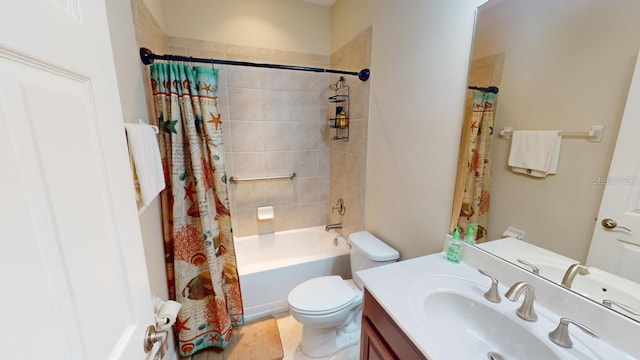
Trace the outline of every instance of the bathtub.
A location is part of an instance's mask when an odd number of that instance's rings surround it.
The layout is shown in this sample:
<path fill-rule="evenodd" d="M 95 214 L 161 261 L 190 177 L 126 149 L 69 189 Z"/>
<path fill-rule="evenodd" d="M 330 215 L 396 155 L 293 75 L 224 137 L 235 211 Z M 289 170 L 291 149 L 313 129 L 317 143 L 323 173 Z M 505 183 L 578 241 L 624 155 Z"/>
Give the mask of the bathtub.
<path fill-rule="evenodd" d="M 234 238 L 236 256 L 244 309 L 245 322 L 288 310 L 287 295 L 294 287 L 311 278 L 329 275 L 339 275 L 345 278 L 350 278 L 349 246 L 344 238 L 334 231 L 325 231 L 323 226 L 312 227 L 251 236 Z"/>

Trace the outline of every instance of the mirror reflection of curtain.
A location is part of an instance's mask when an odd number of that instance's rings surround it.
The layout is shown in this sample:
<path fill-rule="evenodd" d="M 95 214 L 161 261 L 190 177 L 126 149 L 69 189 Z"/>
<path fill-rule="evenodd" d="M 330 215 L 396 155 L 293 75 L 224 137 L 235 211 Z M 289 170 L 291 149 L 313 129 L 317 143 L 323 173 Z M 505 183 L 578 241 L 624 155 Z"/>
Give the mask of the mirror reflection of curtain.
<path fill-rule="evenodd" d="M 469 121 L 465 121 L 462 143 L 467 146 L 461 146 L 461 149 L 466 149 L 466 161 L 462 169 L 462 181 L 458 184 L 465 186 L 455 192 L 460 195 L 456 198 L 457 203 L 454 208 L 460 209 L 456 221 L 452 223 L 460 227 L 461 232 L 465 233 L 471 223 L 478 224 L 476 235 L 476 242 L 486 241 L 486 237 L 490 203 L 491 172 L 495 105 L 496 95 L 488 92 L 474 92 L 473 97 L 471 112 Z"/>
<path fill-rule="evenodd" d="M 224 157 L 222 130 L 217 95 L 218 70 L 210 67 L 193 67 L 175 63 L 156 63 L 151 66 L 151 84 L 155 109 L 161 134 L 159 138 L 167 188 L 162 194 L 163 225 L 169 296 L 182 304 L 175 327 L 177 335 L 180 355 L 189 356 L 199 350 L 212 346 L 225 348 L 229 343 L 233 326 L 243 325 L 243 311 L 232 235 Z"/>

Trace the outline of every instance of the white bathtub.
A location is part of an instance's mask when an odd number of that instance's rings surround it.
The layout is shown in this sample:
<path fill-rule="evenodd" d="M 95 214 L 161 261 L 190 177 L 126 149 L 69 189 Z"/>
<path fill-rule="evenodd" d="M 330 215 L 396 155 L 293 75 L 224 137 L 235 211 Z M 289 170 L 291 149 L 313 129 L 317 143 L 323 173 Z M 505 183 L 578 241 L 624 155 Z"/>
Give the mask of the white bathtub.
<path fill-rule="evenodd" d="M 339 275 L 345 278 L 350 278 L 349 247 L 345 239 L 333 230 L 326 232 L 323 226 L 313 227 L 245 237 L 239 237 L 234 239 L 244 310 L 245 322 L 265 316 L 288 310 L 287 297 L 289 292 L 297 285 L 309 279 L 320 276 L 333 275 Z"/>

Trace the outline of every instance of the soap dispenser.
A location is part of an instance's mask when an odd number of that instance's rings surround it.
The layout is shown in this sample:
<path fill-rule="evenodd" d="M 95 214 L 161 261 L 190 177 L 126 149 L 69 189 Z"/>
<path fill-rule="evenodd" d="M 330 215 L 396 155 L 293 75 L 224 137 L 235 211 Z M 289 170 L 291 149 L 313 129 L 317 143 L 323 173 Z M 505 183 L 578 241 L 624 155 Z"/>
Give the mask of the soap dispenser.
<path fill-rule="evenodd" d="M 453 233 L 451 242 L 448 245 L 446 251 L 446 259 L 451 262 L 456 263 L 460 263 L 462 258 L 463 246 L 460 237 L 459 227 L 456 227 Z"/>
<path fill-rule="evenodd" d="M 465 242 L 471 245 L 475 245 L 476 244 L 475 237 L 475 229 L 476 231 L 478 225 L 475 223 L 470 223 L 468 229 L 467 233 L 464 239 Z"/>

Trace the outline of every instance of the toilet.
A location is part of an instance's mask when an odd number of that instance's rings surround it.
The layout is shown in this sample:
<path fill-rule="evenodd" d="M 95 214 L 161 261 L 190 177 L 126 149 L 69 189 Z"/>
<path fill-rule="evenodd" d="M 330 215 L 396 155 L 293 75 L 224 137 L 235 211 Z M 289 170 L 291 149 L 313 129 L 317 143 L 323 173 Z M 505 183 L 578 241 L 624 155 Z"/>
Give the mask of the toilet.
<path fill-rule="evenodd" d="M 288 295 L 288 303 L 292 317 L 303 325 L 301 349 L 308 357 L 321 357 L 329 355 L 357 343 L 360 337 L 360 328 L 363 294 L 363 284 L 356 271 L 358 271 L 395 262 L 400 257 L 398 252 L 371 234 L 365 231 L 352 233 L 349 237 L 351 270 L 353 279 L 346 280 L 339 276 L 326 276 L 310 279 L 296 286 Z"/>

